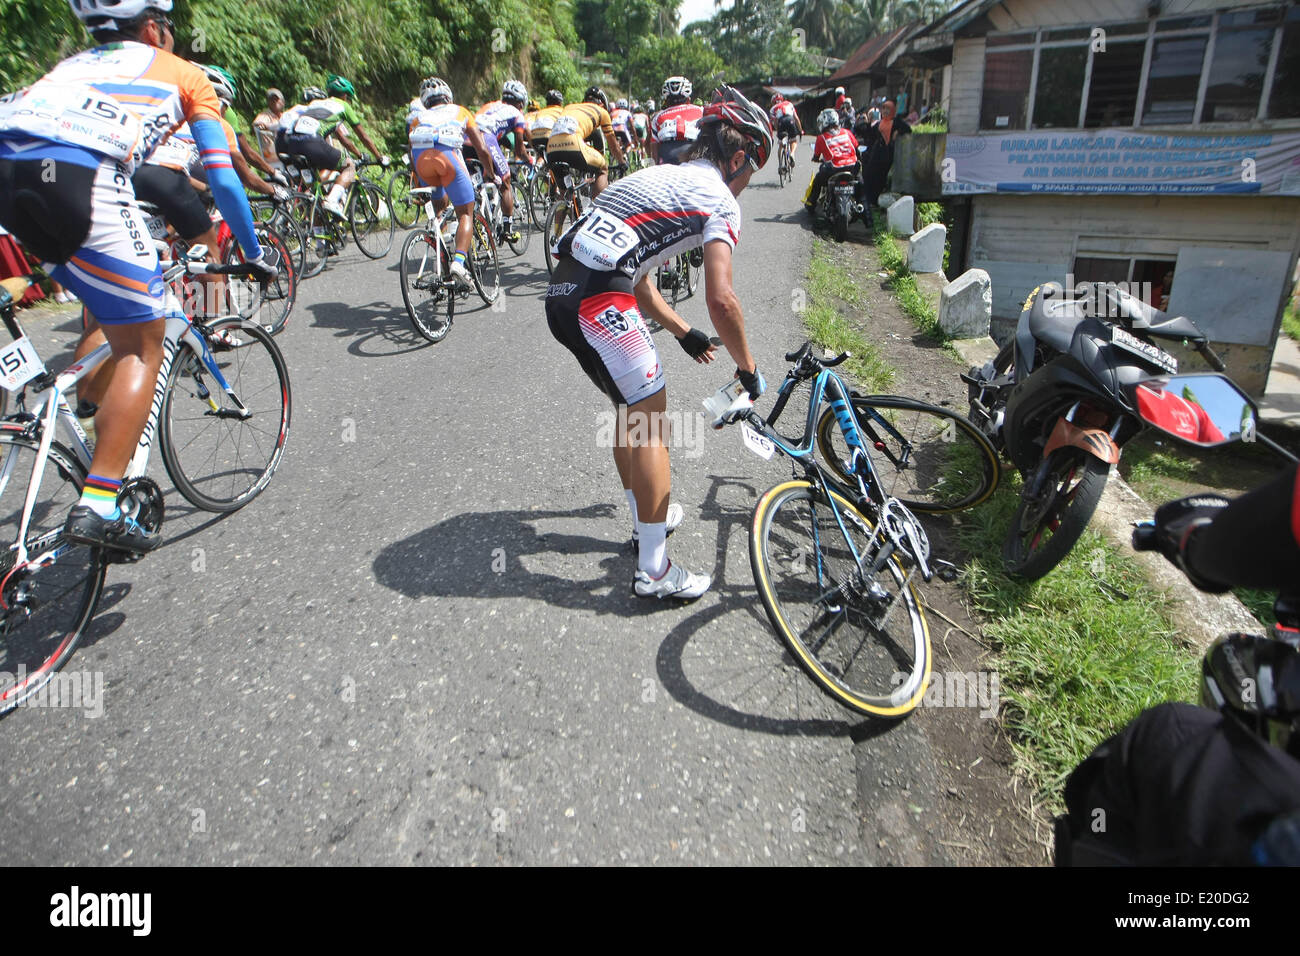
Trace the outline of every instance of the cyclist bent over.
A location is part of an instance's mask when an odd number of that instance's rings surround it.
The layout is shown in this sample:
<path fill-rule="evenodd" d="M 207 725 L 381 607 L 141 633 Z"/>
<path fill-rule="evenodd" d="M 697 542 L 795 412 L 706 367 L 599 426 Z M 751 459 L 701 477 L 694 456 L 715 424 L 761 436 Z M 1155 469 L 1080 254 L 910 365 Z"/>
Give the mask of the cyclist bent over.
<path fill-rule="evenodd" d="M 713 362 L 715 349 L 704 331 L 692 328 L 663 300 L 650 276 L 661 259 L 703 246 L 709 315 L 749 394 L 757 398 L 765 388 L 747 343 L 740 303 L 732 287 L 732 255 L 739 236 L 741 213 L 736 198 L 772 152 L 773 135 L 765 113 L 732 88 L 724 87 L 704 112 L 699 137 L 680 166 L 660 165 L 626 176 L 601 194 L 587 215 L 573 225 L 558 243 L 558 260 L 546 300 L 547 321 L 554 336 L 573 353 L 587 376 L 618 407 L 618 434 L 612 454 L 632 512 L 638 553 L 633 592 L 641 597 L 696 599 L 710 587 L 711 578 L 691 573 L 667 560 L 665 538 L 681 519 L 680 505 L 669 511 L 670 465 L 663 429 L 666 398 L 663 368 L 642 315 L 667 328 L 696 362 Z"/>
<path fill-rule="evenodd" d="M 789 143 L 789 151 L 791 166 L 795 164 L 795 152 L 800 139 L 803 134 L 803 129 L 796 110 L 791 102 L 778 92 L 773 94 L 771 107 L 769 115 L 774 127 L 778 139 L 786 139 Z"/>
<path fill-rule="evenodd" d="M 607 166 L 603 149 L 589 144 L 593 140 L 600 144 L 602 132 L 616 163 L 626 165 L 623 152 L 614 135 L 607 96 L 599 87 L 592 86 L 586 91 L 584 102 L 568 105 L 555 121 L 547 145 L 548 162 L 552 165 L 565 163 L 579 173 L 588 172 L 596 176 L 592 190 L 593 197 L 599 196 L 608 184 Z"/>
<path fill-rule="evenodd" d="M 100 407 L 96 420 L 97 441 L 82 497 L 71 510 L 64 532 L 71 541 L 141 552 L 151 550 L 159 540 L 122 513 L 116 502 L 124 475 L 147 422 L 162 357 L 166 306 L 158 259 L 131 187 L 131 175 L 167 134 L 188 120 L 216 201 L 251 265 L 268 280 L 276 269 L 263 260 L 246 199 L 233 170 L 212 85 L 200 69 L 172 54 L 171 0 L 69 0 L 73 11 L 91 32 L 95 47 L 64 60 L 31 86 L 0 101 L 0 222 L 46 263 L 52 277 L 78 294 L 85 304 L 87 327 L 75 356 L 80 359 L 107 340 L 113 354 L 81 392 L 93 394 Z"/>
<path fill-rule="evenodd" d="M 467 288 L 471 283 L 471 276 L 465 264 L 472 236 L 472 217 L 475 199 L 474 187 L 462 155 L 463 144 L 467 141 L 474 147 L 485 169 L 491 168 L 492 159 L 483 136 L 477 129 L 474 117 L 467 109 L 454 103 L 452 90 L 446 82 L 436 76 L 423 80 L 420 92 L 421 108 L 410 115 L 409 137 L 412 165 L 423 185 L 434 187 L 431 195 L 439 213 L 450 199 L 457 216 L 454 257 L 450 269 L 458 284 Z"/>
<path fill-rule="evenodd" d="M 340 123 L 346 122 L 371 152 L 383 165 L 388 166 L 388 157 L 382 155 L 363 128 L 361 118 L 354 105 L 355 89 L 350 81 L 332 73 L 328 78 L 326 88 L 309 87 L 303 91 L 304 103 L 296 105 L 282 116 L 279 130 L 276 135 L 276 150 L 281 153 L 303 155 L 315 171 L 334 170 L 341 173 L 331 187 L 323 203 L 326 209 L 338 216 L 344 216 L 343 200 L 356 175 L 356 167 L 351 158 L 327 142 L 327 137 L 334 134 L 353 157 L 362 158 L 362 154 L 340 127 Z"/>
<path fill-rule="evenodd" d="M 511 185 L 511 172 L 500 143 L 501 138 L 509 134 L 514 134 L 513 150 L 517 158 L 531 166 L 532 160 L 525 147 L 527 128 L 522 110 L 527 102 L 526 88 L 518 80 L 509 80 L 504 84 L 500 100 L 485 104 L 474 117 L 476 126 L 482 134 L 492 163 L 484 166 L 485 176 L 495 171 L 495 177 L 499 180 L 504 231 L 512 242 L 520 238 L 513 226 L 514 197 Z"/>

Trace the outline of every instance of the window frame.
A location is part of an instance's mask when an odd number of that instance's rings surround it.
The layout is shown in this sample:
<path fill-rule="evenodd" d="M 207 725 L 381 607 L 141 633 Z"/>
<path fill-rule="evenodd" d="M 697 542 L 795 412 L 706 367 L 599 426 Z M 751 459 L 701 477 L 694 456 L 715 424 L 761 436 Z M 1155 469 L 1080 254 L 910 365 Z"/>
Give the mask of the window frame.
<path fill-rule="evenodd" d="M 1200 37 L 1206 39 L 1197 86 L 1196 100 L 1192 121 L 1187 123 L 1154 123 L 1145 128 L 1240 128 L 1243 124 L 1266 123 L 1283 127 L 1300 126 L 1300 117 L 1269 118 L 1268 113 L 1288 10 L 1296 4 L 1275 2 L 1212 11 L 1210 25 L 1157 32 L 1159 23 L 1185 18 L 1188 14 L 1150 19 L 1145 34 L 1133 33 L 1107 38 L 1107 44 L 1142 43 L 1144 47 L 1134 110 L 1126 128 L 1143 129 L 1155 40 Z M 1252 120 L 1204 121 L 1204 115 L 1209 81 L 1220 29 L 1236 32 L 1260 27 L 1246 24 L 1226 26 L 1221 23 L 1221 14 L 1233 14 L 1277 10 L 1277 21 L 1274 25 L 1269 56 L 1255 115 Z M 1092 49 L 1092 38 L 1044 40 L 1046 33 L 1066 28 L 1058 24 L 1029 31 L 1008 31 L 1027 34 L 1025 41 L 993 45 L 985 43 L 984 58 L 993 53 L 1032 52 L 1024 132 L 1045 129 L 1035 125 L 1042 50 L 1084 46 L 1088 51 L 1083 74 L 1076 132 L 1094 128 L 1085 126 L 1096 52 Z M 1097 24 L 1102 29 L 1135 24 L 1133 19 Z M 978 132 L 1008 132 L 1011 128 L 986 127 L 980 123 Z M 1063 130 L 1067 127 L 1047 127 L 1053 130 Z M 981 121 L 983 112 L 983 98 L 981 94 Z"/>

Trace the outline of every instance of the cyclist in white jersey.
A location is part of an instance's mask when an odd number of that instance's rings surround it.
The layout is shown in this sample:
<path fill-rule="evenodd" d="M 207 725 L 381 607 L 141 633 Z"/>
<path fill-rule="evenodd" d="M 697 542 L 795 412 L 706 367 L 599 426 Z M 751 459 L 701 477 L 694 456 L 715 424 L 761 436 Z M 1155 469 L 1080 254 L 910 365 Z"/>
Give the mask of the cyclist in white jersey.
<path fill-rule="evenodd" d="M 736 198 L 772 152 L 773 134 L 765 113 L 732 88 L 724 87 L 704 111 L 697 140 L 678 166 L 664 164 L 628 175 L 603 191 L 587 214 L 569 228 L 558 244 L 558 259 L 545 302 L 551 334 L 574 354 L 587 376 L 619 409 L 614 459 L 632 513 L 638 554 L 633 586 L 636 596 L 689 600 L 701 596 L 712 583 L 709 577 L 691 573 L 668 560 L 665 538 L 682 520 L 682 507 L 669 504 L 670 470 L 662 416 L 666 409 L 664 372 L 642 314 L 668 329 L 696 362 L 713 362 L 716 349 L 705 332 L 691 327 L 662 299 L 650 275 L 662 259 L 703 246 L 709 315 L 749 394 L 757 399 L 765 387 L 747 342 L 740 303 L 732 286 L 732 254 L 739 237 L 741 214 Z"/>
<path fill-rule="evenodd" d="M 513 226 L 514 200 L 510 169 L 500 145 L 500 138 L 513 132 L 515 157 L 531 166 L 533 161 L 526 151 L 527 127 L 522 110 L 527 104 L 527 90 L 518 80 L 509 80 L 504 84 L 500 99 L 484 105 L 475 116 L 475 123 L 482 134 L 492 159 L 496 177 L 500 182 L 504 231 L 515 242 L 520 238 Z M 485 169 L 485 175 L 491 178 L 494 169 Z"/>

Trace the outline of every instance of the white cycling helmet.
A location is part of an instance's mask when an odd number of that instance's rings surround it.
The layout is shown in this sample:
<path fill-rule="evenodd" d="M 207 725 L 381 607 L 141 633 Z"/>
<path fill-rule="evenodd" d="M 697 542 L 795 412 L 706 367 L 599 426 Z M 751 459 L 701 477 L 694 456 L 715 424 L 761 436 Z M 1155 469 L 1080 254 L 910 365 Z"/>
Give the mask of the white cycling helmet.
<path fill-rule="evenodd" d="M 173 0 L 69 0 L 72 11 L 89 28 L 107 26 L 111 21 L 131 20 L 152 9 L 168 14 L 173 8 Z"/>
<path fill-rule="evenodd" d="M 645 105 L 645 111 L 648 113 L 652 113 L 656 112 L 656 102 L 652 99 L 648 99 Z"/>
<path fill-rule="evenodd" d="M 419 98 L 424 108 L 430 108 L 437 104 L 453 102 L 453 93 L 449 85 L 439 77 L 431 76 L 422 81 Z"/>
<path fill-rule="evenodd" d="M 838 113 L 832 108 L 825 108 L 818 114 L 817 121 L 819 132 L 823 133 L 830 129 L 838 127 L 842 124 Z"/>
<path fill-rule="evenodd" d="M 514 80 L 508 80 L 503 86 L 501 97 L 502 101 L 512 101 L 518 105 L 524 105 L 527 101 L 527 92 L 526 88 L 520 81 Z"/>
<path fill-rule="evenodd" d="M 218 99 L 230 104 L 235 97 L 235 90 L 233 86 L 233 79 L 225 70 L 207 65 L 194 63 L 194 65 L 201 69 L 213 87 Z"/>
<path fill-rule="evenodd" d="M 619 98 L 615 104 L 615 108 L 625 110 L 629 109 L 629 101 L 625 98 Z"/>
<path fill-rule="evenodd" d="M 679 96 L 689 100 L 692 93 L 692 85 L 688 78 L 681 76 L 671 76 L 664 83 L 661 92 L 661 97 L 667 100 L 671 97 Z"/>

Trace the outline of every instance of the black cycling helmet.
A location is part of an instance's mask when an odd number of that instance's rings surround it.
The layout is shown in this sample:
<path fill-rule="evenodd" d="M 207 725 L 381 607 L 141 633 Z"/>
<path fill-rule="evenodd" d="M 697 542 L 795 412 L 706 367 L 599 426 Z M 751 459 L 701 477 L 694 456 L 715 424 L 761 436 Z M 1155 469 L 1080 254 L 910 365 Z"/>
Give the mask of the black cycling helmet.
<path fill-rule="evenodd" d="M 557 90 L 552 89 L 547 92 L 545 98 L 547 106 L 562 106 L 564 103 L 564 97 L 562 92 Z"/>
<path fill-rule="evenodd" d="M 584 95 L 584 102 L 597 103 L 608 109 L 609 107 L 609 101 L 605 92 L 598 86 L 593 85 L 589 87 Z"/>
<path fill-rule="evenodd" d="M 1237 633 L 1224 636 L 1213 642 L 1202 660 L 1201 704 L 1235 719 L 1261 738 L 1300 760 L 1300 652 L 1291 643 L 1275 638 Z"/>

